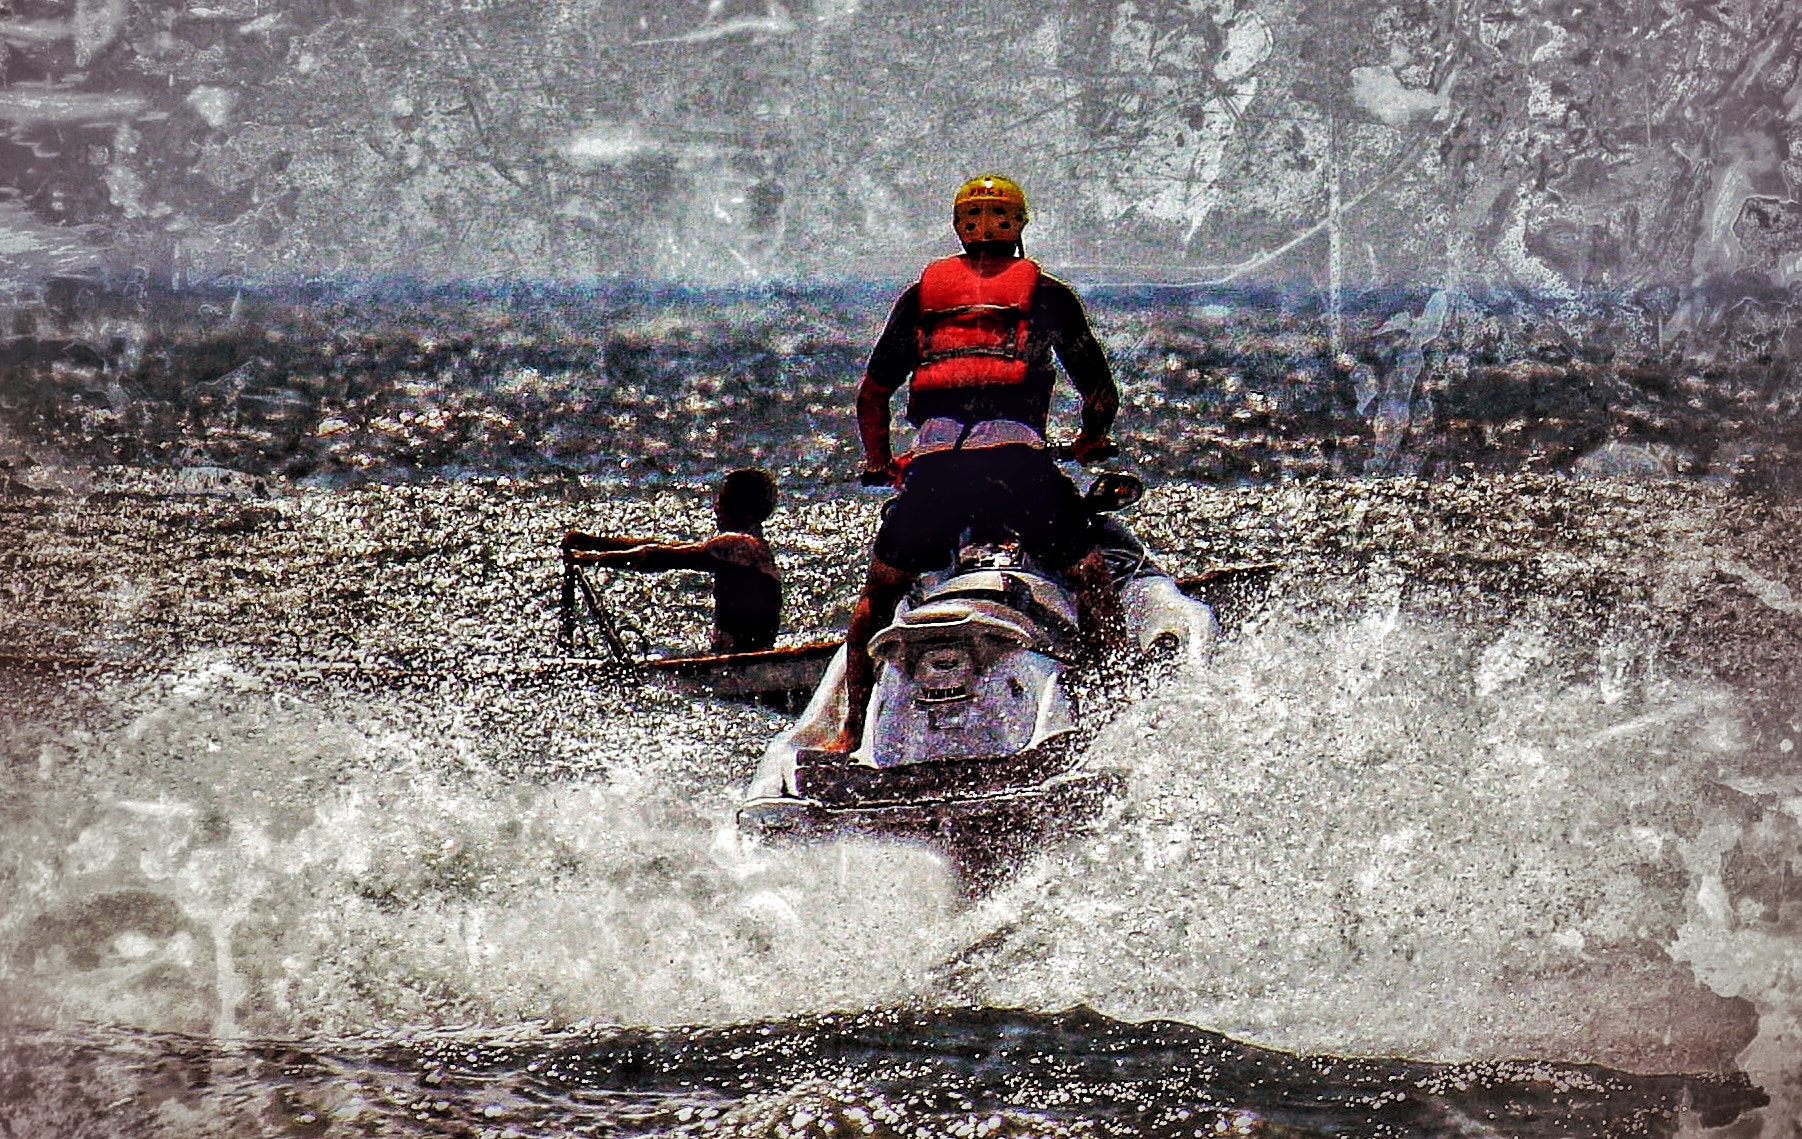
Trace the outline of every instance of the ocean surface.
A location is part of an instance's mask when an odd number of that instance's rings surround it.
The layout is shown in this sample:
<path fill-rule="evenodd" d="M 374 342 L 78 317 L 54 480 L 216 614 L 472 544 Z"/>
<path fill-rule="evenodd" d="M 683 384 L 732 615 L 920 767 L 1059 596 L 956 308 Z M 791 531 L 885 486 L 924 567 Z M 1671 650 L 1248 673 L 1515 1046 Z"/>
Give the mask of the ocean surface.
<path fill-rule="evenodd" d="M 785 497 L 768 530 L 787 582 L 787 642 L 842 630 L 883 495 L 853 486 L 850 392 L 888 291 L 867 286 L 803 293 L 221 290 L 174 300 L 99 298 L 14 317 L 0 433 L 0 1133 L 12 1136 L 1124 1135 L 1405 1136 L 1791 1135 L 1802 1125 L 1802 990 L 1795 877 L 1802 864 L 1802 564 L 1791 466 L 1799 401 L 1784 358 L 1743 328 L 1700 353 L 1599 304 L 1575 334 L 1516 303 L 1374 297 L 1337 353 L 1310 312 L 1269 296 L 1098 295 L 1088 300 L 1125 390 L 1122 463 L 1152 486 L 1127 519 L 1175 572 L 1268 566 L 1221 600 L 1218 648 L 1120 709 L 1091 746 L 1132 776 L 1100 820 L 1064 831 L 979 890 L 933 848 L 872 840 L 771 848 L 736 832 L 735 802 L 783 714 L 604 670 L 555 665 L 557 539 L 566 527 L 699 538 L 715 471 L 753 461 L 778 473 Z M 665 653 L 705 644 L 704 579 L 615 578 L 605 596 Z"/>

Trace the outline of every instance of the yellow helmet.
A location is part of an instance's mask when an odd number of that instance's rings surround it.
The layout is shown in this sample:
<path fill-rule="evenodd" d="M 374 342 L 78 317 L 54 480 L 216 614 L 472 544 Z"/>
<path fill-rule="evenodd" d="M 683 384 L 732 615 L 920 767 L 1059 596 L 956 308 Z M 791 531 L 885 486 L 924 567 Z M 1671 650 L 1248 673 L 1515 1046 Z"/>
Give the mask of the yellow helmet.
<path fill-rule="evenodd" d="M 959 240 L 965 243 L 1002 241 L 1011 243 L 1019 241 L 1021 231 L 1030 219 L 1024 191 L 1013 181 L 1000 175 L 986 174 L 970 179 L 959 188 L 953 199 L 953 224 Z"/>

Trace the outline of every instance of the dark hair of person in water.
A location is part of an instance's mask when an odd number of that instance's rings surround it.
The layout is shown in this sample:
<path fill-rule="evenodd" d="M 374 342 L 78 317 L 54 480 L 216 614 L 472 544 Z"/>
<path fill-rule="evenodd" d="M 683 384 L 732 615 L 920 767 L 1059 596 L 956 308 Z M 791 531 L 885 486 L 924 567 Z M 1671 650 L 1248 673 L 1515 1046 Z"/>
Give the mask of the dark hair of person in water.
<path fill-rule="evenodd" d="M 778 496 L 775 480 L 767 471 L 755 468 L 742 468 L 731 471 L 722 478 L 715 500 L 716 516 L 722 527 L 739 528 L 730 524 L 740 523 L 749 528 L 760 526 L 774 511 Z"/>

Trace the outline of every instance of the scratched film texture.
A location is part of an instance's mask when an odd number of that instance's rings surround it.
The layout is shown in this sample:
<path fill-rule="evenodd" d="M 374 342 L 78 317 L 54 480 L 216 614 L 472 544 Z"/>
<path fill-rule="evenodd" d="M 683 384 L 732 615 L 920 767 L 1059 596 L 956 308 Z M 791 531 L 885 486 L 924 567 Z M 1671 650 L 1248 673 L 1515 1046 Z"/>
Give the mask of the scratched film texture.
<path fill-rule="evenodd" d="M 0 233 L 11 283 L 100 265 L 190 279 L 228 274 L 369 272 L 678 278 L 697 282 L 906 272 L 940 237 L 947 187 L 977 168 L 1011 171 L 1036 198 L 1033 251 L 1064 270 L 1099 279 L 1339 278 L 1351 284 L 1485 281 L 1557 294 L 1593 285 L 1624 291 L 1742 276 L 1780 290 L 1793 278 L 1802 241 L 1796 202 L 1797 11 L 1783 2 L 1390 4 L 1377 2 L 895 3 L 662 2 L 163 3 L 14 0 L 0 24 L 4 85 L 0 90 Z M 1295 239 L 1330 228 L 1332 243 Z"/>
<path fill-rule="evenodd" d="M 0 0 L 0 1124 L 13 1135 L 734 1133 L 1035 1134 L 1706 1134 L 1773 1100 L 1723 1134 L 1795 1134 L 1801 1120 L 1802 604 L 1802 391 L 1793 286 L 1802 268 L 1802 9 L 1790 0 L 900 2 L 737 0 Z M 1071 829 L 985 899 L 959 897 L 940 859 L 884 844 L 774 853 L 738 837 L 735 798 L 781 715 L 656 687 L 563 683 L 532 670 L 552 644 L 557 535 L 567 526 L 698 537 L 720 468 L 767 465 L 785 487 L 770 533 L 788 585 L 787 641 L 836 634 L 858 589 L 881 497 L 855 489 L 854 385 L 896 286 L 948 251 L 950 190 L 980 169 L 1017 177 L 1033 200 L 1026 249 L 1079 287 L 1122 384 L 1124 460 L 1153 486 L 1129 520 L 1175 572 L 1277 565 L 1268 597 L 1242 600 L 1218 656 L 1125 710 L 1094 745 L 1136 775 L 1105 832 Z M 665 652 L 694 649 L 709 618 L 702 585 L 637 577 L 609 594 Z M 1366 1068 L 1228 1056 L 1207 1031 L 1302 1053 L 1378 1057 Z M 827 1064 L 898 1032 L 928 1051 Z M 1216 1061 L 1250 1081 L 1239 1095 L 1198 1074 Z M 1124 1048 L 1156 1079 L 1118 1086 Z M 1111 1131 L 1080 1103 L 1124 1105 Z"/>

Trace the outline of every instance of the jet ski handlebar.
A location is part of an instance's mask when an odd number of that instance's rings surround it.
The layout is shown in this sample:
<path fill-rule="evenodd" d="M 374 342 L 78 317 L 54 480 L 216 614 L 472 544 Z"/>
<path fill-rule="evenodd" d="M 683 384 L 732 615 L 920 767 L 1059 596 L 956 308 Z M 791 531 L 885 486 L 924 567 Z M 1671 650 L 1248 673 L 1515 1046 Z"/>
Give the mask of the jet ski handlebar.
<path fill-rule="evenodd" d="M 1104 461 L 1117 457 L 1121 454 L 1120 448 L 1109 440 L 1088 453 L 1084 459 L 1078 460 L 1073 443 L 1059 443 L 1050 445 L 1049 450 L 1056 460 L 1062 462 L 1082 462 L 1086 465 Z M 898 486 L 900 471 L 905 467 L 905 457 L 898 463 L 893 462 L 885 469 L 862 469 L 854 479 L 866 487 Z"/>
<path fill-rule="evenodd" d="M 1093 463 L 1118 457 L 1121 452 L 1117 445 L 1109 441 L 1092 451 L 1082 460 L 1078 460 L 1073 443 L 1058 443 L 1051 446 L 1052 455 L 1059 461 Z"/>

